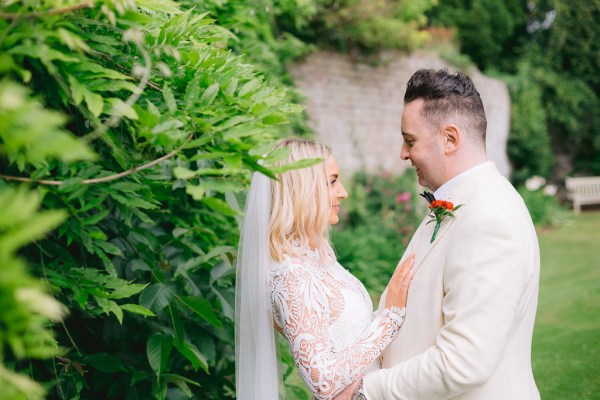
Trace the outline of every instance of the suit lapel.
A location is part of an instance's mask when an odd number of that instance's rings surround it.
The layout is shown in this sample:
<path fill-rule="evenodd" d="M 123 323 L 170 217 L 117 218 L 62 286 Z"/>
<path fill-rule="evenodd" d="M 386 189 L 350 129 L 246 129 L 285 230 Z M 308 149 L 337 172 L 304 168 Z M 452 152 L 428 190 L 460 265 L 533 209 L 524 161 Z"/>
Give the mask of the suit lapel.
<path fill-rule="evenodd" d="M 490 162 L 479 171 L 468 177 L 458 184 L 452 191 L 450 196 L 447 200 L 451 201 L 456 205 L 463 204 L 463 207 L 455 212 L 455 218 L 445 218 L 441 225 L 436 238 L 433 243 L 430 243 L 434 228 L 436 222 L 426 225 L 430 218 L 429 216 L 425 217 L 415 234 L 408 247 L 408 251 L 404 255 L 414 252 L 416 257 L 414 268 L 415 273 L 436 245 L 442 241 L 452 225 L 463 213 L 468 212 L 468 201 L 474 194 L 484 189 L 495 178 L 501 177 L 497 169 L 494 164 Z"/>
<path fill-rule="evenodd" d="M 415 243 L 414 250 L 416 258 L 415 260 L 414 271 L 416 272 L 433 248 L 442 240 L 449 228 L 459 216 L 460 209 L 458 210 L 455 218 L 446 218 L 442 222 L 435 240 L 431 244 L 431 238 L 433 234 L 435 223 L 427 224 L 430 219 L 429 215 L 426 217 L 419 228 L 419 232 L 415 233 Z"/>
<path fill-rule="evenodd" d="M 458 184 L 452 191 L 449 198 L 446 200 L 452 201 L 455 205 L 464 204 L 464 206 L 456 212 L 456 218 L 447 218 L 443 221 L 437 236 L 434 242 L 430 243 L 434 227 L 434 223 L 427 225 L 429 217 L 425 217 L 415 232 L 404 253 L 401 262 L 405 260 L 411 253 L 415 253 L 415 263 L 413 268 L 415 273 L 425 261 L 432 249 L 448 236 L 446 234 L 454 222 L 460 219 L 462 215 L 469 212 L 469 201 L 475 193 L 485 190 L 485 187 L 498 178 L 503 178 L 494 164 L 490 163 Z M 387 286 L 380 299 L 379 305 L 379 309 L 384 308 L 387 291 Z"/>

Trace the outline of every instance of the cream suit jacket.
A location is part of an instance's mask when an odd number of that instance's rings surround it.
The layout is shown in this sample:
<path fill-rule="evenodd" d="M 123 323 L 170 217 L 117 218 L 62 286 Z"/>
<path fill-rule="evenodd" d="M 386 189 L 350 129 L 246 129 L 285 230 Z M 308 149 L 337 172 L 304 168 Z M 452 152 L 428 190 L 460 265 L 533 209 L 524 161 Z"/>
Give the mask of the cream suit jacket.
<path fill-rule="evenodd" d="M 416 256 L 414 277 L 409 290 L 406 318 L 398 335 L 382 354 L 383 369 L 364 376 L 364 388 L 368 400 L 428 400 L 443 399 L 480 400 L 535 400 L 540 398 L 532 373 L 531 362 L 531 342 L 537 304 L 539 280 L 539 247 L 533 224 L 522 199 L 507 180 L 501 176 L 493 163 L 488 163 L 458 184 L 451 192 L 450 201 L 465 205 L 455 212 L 456 218 L 445 218 L 434 242 L 430 242 L 435 223 L 427 224 L 427 217 L 416 232 L 404 256 L 414 252 Z M 379 305 L 385 304 L 385 292 Z"/>

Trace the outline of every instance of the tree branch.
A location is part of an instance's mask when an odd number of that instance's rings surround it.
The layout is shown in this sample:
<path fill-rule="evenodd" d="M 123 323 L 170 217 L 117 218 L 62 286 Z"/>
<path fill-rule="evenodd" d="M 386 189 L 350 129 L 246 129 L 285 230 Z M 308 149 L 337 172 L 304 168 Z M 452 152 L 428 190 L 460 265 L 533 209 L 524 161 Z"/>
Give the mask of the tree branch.
<path fill-rule="evenodd" d="M 182 146 L 157 159 L 137 167 L 133 167 L 130 169 L 122 172 L 107 176 L 98 178 L 86 179 L 81 181 L 81 184 L 87 185 L 92 184 L 107 182 L 119 179 L 137 172 L 144 170 L 172 157 L 178 153 L 192 137 L 192 135 L 190 135 Z M 56 186 L 61 185 L 64 181 L 54 180 L 36 180 L 26 177 L 21 177 L 4 175 L 0 175 L 0 179 L 10 181 L 29 182 L 44 185 L 52 185 Z"/>

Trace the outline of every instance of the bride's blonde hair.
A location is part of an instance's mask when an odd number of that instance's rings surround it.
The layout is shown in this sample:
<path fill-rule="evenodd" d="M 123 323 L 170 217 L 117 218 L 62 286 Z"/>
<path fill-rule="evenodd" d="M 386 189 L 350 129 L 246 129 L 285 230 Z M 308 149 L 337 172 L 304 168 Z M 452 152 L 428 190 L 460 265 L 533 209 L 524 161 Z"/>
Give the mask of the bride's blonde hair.
<path fill-rule="evenodd" d="M 310 158 L 321 158 L 325 161 L 310 167 L 288 171 L 277 175 L 279 181 L 271 180 L 272 208 L 270 217 L 269 230 L 270 256 L 277 261 L 282 261 L 285 255 L 292 256 L 300 256 L 299 252 L 304 249 L 312 243 L 323 261 L 327 257 L 335 257 L 329 239 L 329 218 L 332 207 L 329 186 L 328 159 L 331 155 L 330 148 L 321 143 L 313 140 L 294 138 L 288 138 L 279 141 L 275 148 L 285 147 L 290 149 L 290 153 L 287 158 L 281 161 L 279 165 Z"/>

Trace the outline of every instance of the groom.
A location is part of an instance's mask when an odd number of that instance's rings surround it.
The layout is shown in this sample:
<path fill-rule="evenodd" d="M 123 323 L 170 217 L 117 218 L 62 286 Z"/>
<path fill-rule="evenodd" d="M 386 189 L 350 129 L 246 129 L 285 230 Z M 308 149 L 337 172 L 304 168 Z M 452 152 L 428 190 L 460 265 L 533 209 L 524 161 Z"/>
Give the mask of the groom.
<path fill-rule="evenodd" d="M 420 185 L 433 191 L 436 199 L 449 201 L 462 207 L 443 220 L 435 239 L 431 242 L 435 225 L 426 217 L 409 244 L 405 254 L 416 253 L 415 274 L 409 290 L 406 319 L 396 338 L 382 354 L 383 369 L 369 374 L 353 388 L 353 399 L 382 400 L 427 400 L 444 399 L 479 400 L 535 400 L 540 398 L 531 370 L 531 342 L 537 303 L 539 275 L 539 248 L 533 224 L 521 197 L 488 159 L 485 150 L 486 118 L 479 94 L 468 76 L 443 70 L 424 69 L 416 72 L 408 82 L 402 119 L 403 148 L 400 156 L 415 166 Z"/>

